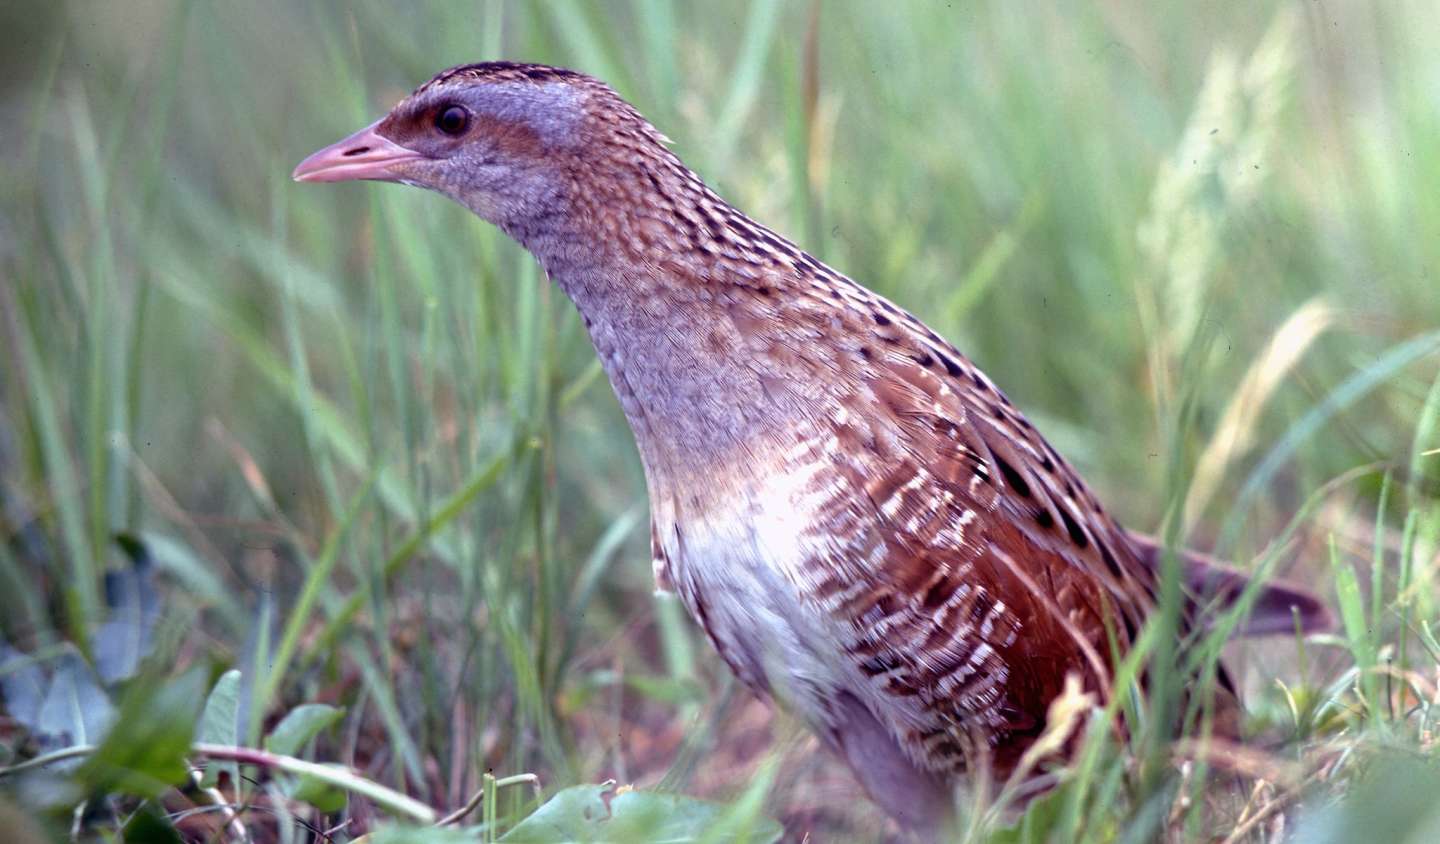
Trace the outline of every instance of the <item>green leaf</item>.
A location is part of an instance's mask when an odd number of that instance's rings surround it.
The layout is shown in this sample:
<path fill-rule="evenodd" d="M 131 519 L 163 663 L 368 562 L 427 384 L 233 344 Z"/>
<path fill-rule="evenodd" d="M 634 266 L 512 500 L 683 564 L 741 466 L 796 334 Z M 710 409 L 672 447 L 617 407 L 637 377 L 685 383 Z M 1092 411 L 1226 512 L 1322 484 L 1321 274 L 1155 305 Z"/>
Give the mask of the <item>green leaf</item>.
<path fill-rule="evenodd" d="M 1024 814 L 1011 826 L 995 830 L 987 840 L 991 844 L 1040 844 L 1056 839 L 1062 819 L 1065 802 L 1069 797 L 1064 786 L 1030 802 L 1025 808 Z"/>
<path fill-rule="evenodd" d="M 123 697 L 115 727 L 78 772 L 78 779 L 96 794 L 124 793 L 153 798 L 168 788 L 183 781 L 187 773 L 185 758 L 190 746 L 204 693 L 206 678 L 204 671 L 197 669 L 157 687 L 142 681 L 135 682 Z"/>
<path fill-rule="evenodd" d="M 642 695 L 653 700 L 676 705 L 698 701 L 703 698 L 704 689 L 688 678 L 678 678 L 656 675 L 631 674 L 624 677 L 626 685 Z"/>
<path fill-rule="evenodd" d="M 215 684 L 207 700 L 200 722 L 198 741 L 204 743 L 233 746 L 239 744 L 239 708 L 241 676 L 240 670 L 231 670 L 224 673 Z M 232 782 L 238 782 L 238 766 L 232 761 L 208 761 L 205 766 L 204 784 L 211 787 L 217 782 L 219 773 L 223 771 L 229 773 Z"/>
<path fill-rule="evenodd" d="M 679 795 L 647 791 L 617 791 L 609 785 L 586 785 L 568 788 L 560 792 L 498 840 L 512 844 L 538 844 L 557 841 L 582 842 L 644 841 L 651 842 L 695 842 L 705 840 L 773 842 L 782 835 L 782 828 L 774 821 L 731 812 L 728 806 Z"/>
<path fill-rule="evenodd" d="M 1361 593 L 1356 576 L 1352 568 L 1335 554 L 1332 547 L 1332 559 L 1337 599 L 1340 608 L 1343 627 L 1358 665 L 1362 669 L 1370 668 L 1374 661 Z"/>
<path fill-rule="evenodd" d="M 474 844 L 482 840 L 478 833 L 455 827 L 417 826 L 385 826 L 375 830 L 365 840 L 367 844 Z"/>
<path fill-rule="evenodd" d="M 282 755 L 293 756 L 311 739 L 321 731 L 329 727 L 343 715 L 344 710 L 324 704 L 311 703 L 298 706 L 286 715 L 265 739 L 265 748 L 274 753 Z"/>
<path fill-rule="evenodd" d="M 348 796 L 345 790 L 314 777 L 302 775 L 290 795 L 294 799 L 307 803 L 325 813 L 337 813 L 345 808 Z M 343 770 L 348 770 L 341 766 L 334 766 Z"/>
<path fill-rule="evenodd" d="M 1372 672 L 1377 660 L 1377 648 L 1375 632 L 1371 626 L 1376 620 L 1366 618 L 1364 603 L 1354 568 L 1339 554 L 1333 534 L 1330 539 L 1330 553 L 1337 597 L 1342 622 L 1358 672 L 1357 685 L 1370 717 L 1378 718 L 1383 706 L 1384 691 L 1378 677 Z"/>
<path fill-rule="evenodd" d="M 1293 840 L 1301 844 L 1341 844 L 1358 841 L 1397 842 L 1416 844 L 1435 841 L 1440 828 L 1440 808 L 1436 804 L 1435 795 L 1440 792 L 1440 766 L 1432 760 L 1399 753 L 1380 755 L 1369 763 L 1364 774 L 1339 801 L 1315 812 L 1301 822 Z"/>
<path fill-rule="evenodd" d="M 135 813 L 125 824 L 122 831 L 122 840 L 128 844 L 182 844 L 183 840 L 172 824 L 151 806 L 145 806 Z"/>

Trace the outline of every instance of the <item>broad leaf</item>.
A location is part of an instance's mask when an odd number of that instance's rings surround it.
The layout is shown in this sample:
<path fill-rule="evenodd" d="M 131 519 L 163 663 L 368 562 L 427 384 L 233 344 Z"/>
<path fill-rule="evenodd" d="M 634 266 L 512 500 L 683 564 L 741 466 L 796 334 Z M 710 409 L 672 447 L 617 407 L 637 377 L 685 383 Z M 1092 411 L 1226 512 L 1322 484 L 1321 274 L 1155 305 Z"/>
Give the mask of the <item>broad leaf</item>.
<path fill-rule="evenodd" d="M 75 745 L 91 744 L 100 741 L 115 717 L 109 698 L 96 682 L 92 671 L 79 655 L 73 652 L 66 652 L 56 659 L 48 688 L 39 712 L 36 736 L 42 749 L 47 752 Z"/>
<path fill-rule="evenodd" d="M 1071 798 L 1069 783 L 1055 788 L 1050 792 L 1030 801 L 1025 807 L 1025 811 L 1012 826 L 995 830 L 987 840 L 992 844 L 1042 844 L 1056 839 L 1059 834 L 1059 827 L 1067 800 Z"/>
<path fill-rule="evenodd" d="M 215 684 L 208 698 L 200 720 L 198 742 L 232 746 L 239 744 L 239 699 L 241 676 L 240 670 L 231 670 L 224 673 Z M 238 783 L 238 767 L 234 761 L 210 761 L 206 762 L 204 783 L 208 786 L 215 785 L 220 772 L 228 772 L 233 783 Z"/>
<path fill-rule="evenodd" d="M 266 749 L 276 754 L 292 756 L 297 754 L 311 738 L 337 721 L 343 714 L 343 710 L 329 705 L 311 703 L 298 706 L 286 715 L 264 740 Z"/>
<path fill-rule="evenodd" d="M 344 809 L 347 803 L 348 795 L 345 790 L 329 783 L 311 776 L 301 776 L 294 788 L 289 794 L 291 798 L 307 803 L 325 813 L 337 813 Z"/>
<path fill-rule="evenodd" d="M 192 671 L 157 688 L 138 681 L 127 692 L 121 704 L 116 727 L 79 771 L 80 781 L 96 793 L 119 792 L 154 798 L 168 787 L 183 782 L 187 773 L 185 758 L 191 743 L 204 694 L 206 676 L 201 670 Z"/>
<path fill-rule="evenodd" d="M 11 717 L 32 733 L 39 733 L 39 719 L 47 688 L 46 676 L 40 667 L 30 656 L 12 648 L 0 639 L 0 702 Z"/>
<path fill-rule="evenodd" d="M 1380 755 L 1366 765 L 1367 770 L 1339 801 L 1313 812 L 1302 820 L 1292 840 L 1302 844 L 1343 844 L 1360 841 L 1391 842 L 1398 844 L 1428 844 L 1440 839 L 1440 809 L 1435 800 L 1440 791 L 1440 766 L 1435 760 L 1398 753 Z"/>
<path fill-rule="evenodd" d="M 628 841 L 663 842 L 738 841 L 763 843 L 776 841 L 784 830 L 774 821 L 745 812 L 733 812 L 728 806 L 678 795 L 647 791 L 618 791 L 607 785 L 587 785 L 568 788 L 558 793 L 499 840 L 511 844 L 541 844 L 545 842 L 605 842 Z"/>
<path fill-rule="evenodd" d="M 124 842 L 138 844 L 183 844 L 183 840 L 169 820 L 151 806 L 145 806 L 132 815 L 123 827 L 122 836 Z"/>
<path fill-rule="evenodd" d="M 148 655 L 152 647 L 154 627 L 159 616 L 159 595 L 154 583 L 154 569 L 148 550 L 143 543 L 127 535 L 120 535 L 115 539 L 131 560 L 130 568 L 106 571 L 104 580 L 108 618 L 92 635 L 91 642 L 96 670 L 108 686 L 135 675 L 143 658 Z"/>

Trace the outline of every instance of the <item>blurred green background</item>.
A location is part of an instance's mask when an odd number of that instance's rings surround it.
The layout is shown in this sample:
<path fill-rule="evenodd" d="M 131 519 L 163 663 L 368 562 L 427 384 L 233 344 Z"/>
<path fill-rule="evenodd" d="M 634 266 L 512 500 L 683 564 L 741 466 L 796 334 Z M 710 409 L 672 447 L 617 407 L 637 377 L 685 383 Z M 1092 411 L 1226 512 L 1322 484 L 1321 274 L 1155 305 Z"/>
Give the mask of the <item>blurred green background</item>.
<path fill-rule="evenodd" d="M 611 777 L 727 798 L 781 764 L 767 810 L 855 829 L 854 787 L 800 735 L 739 692 L 674 602 L 651 595 L 643 480 L 630 436 L 572 308 L 516 246 L 442 197 L 389 185 L 298 186 L 288 176 L 299 158 L 370 121 L 444 66 L 499 57 L 566 65 L 606 79 L 675 141 L 675 151 L 734 204 L 925 319 L 983 367 L 1132 527 L 1153 531 L 1170 511 L 1192 542 L 1248 563 L 1303 510 L 1283 560 L 1330 600 L 1334 572 L 1357 570 L 1366 612 L 1308 682 L 1320 687 L 1399 648 L 1400 668 L 1426 652 L 1395 637 L 1432 617 L 1439 477 L 1436 370 L 1440 304 L 1440 10 L 1434 3 L 1110 2 L 1083 4 L 793 2 L 147 3 L 7 3 L 0 23 L 0 633 L 28 653 L 85 643 L 109 604 L 103 574 L 128 565 L 112 536 L 134 536 L 155 560 L 163 603 L 150 661 L 243 669 L 250 741 L 288 705 L 317 699 L 347 707 L 315 758 L 344 761 L 435 806 L 458 806 L 485 773 L 537 772 L 548 787 Z M 1244 683 L 1262 703 L 1282 667 L 1293 675 L 1294 643 L 1279 659 L 1245 661 Z M 25 745 L 0 731 L 0 765 Z"/>

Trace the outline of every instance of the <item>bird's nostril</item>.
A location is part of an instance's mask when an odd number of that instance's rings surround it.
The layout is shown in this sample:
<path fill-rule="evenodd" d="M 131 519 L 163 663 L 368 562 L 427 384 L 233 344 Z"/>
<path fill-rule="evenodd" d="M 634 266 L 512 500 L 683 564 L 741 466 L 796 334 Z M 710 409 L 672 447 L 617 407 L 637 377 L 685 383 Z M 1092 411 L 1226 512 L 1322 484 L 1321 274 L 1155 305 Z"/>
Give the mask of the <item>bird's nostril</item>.
<path fill-rule="evenodd" d="M 359 146 L 347 150 L 343 153 L 343 157 L 351 157 L 364 154 L 370 151 L 370 147 L 366 146 Z"/>

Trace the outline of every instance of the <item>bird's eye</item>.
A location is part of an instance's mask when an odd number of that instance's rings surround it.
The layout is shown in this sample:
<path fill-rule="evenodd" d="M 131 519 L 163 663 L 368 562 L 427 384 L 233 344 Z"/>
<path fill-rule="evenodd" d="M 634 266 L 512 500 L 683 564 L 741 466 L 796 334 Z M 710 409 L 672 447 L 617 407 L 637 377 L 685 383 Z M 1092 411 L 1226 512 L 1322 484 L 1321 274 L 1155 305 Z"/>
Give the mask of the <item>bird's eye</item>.
<path fill-rule="evenodd" d="M 438 112 L 435 118 L 435 127 L 444 134 L 452 136 L 458 136 L 464 133 L 468 125 L 469 114 L 463 107 L 451 105 Z"/>

